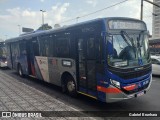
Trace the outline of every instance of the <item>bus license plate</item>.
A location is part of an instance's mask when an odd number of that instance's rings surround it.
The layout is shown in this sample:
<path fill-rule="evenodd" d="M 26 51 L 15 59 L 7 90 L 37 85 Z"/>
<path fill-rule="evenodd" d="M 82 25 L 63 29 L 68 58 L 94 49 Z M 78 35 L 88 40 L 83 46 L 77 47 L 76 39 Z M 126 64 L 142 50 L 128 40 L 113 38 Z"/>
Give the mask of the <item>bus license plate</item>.
<path fill-rule="evenodd" d="M 145 92 L 141 92 L 137 94 L 138 97 L 143 95 L 144 93 Z"/>

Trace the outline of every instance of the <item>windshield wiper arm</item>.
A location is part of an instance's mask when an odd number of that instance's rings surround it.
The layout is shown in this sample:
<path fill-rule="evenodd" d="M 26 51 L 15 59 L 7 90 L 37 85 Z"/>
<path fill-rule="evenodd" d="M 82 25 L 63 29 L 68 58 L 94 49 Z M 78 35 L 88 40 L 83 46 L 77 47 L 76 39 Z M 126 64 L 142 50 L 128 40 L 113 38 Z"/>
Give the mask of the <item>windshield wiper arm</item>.
<path fill-rule="evenodd" d="M 121 31 L 121 34 L 126 36 L 130 41 L 132 40 L 128 34 L 127 32 L 123 31 Z"/>
<path fill-rule="evenodd" d="M 135 54 L 135 58 L 136 58 L 136 50 L 135 47 L 133 40 L 128 34 L 128 33 L 124 31 L 119 32 L 121 33 L 121 35 L 125 41 L 128 44 L 128 46 L 130 46 L 133 47 L 134 53 Z M 126 37 L 129 39 L 127 40 Z M 129 43 L 128 40 L 131 42 Z M 125 37 L 125 36 L 127 36 Z M 131 44 L 130 44 L 131 43 Z"/>
<path fill-rule="evenodd" d="M 127 32 L 123 31 L 120 32 L 122 36 L 125 41 L 129 46 L 133 46 L 134 47 L 133 39 L 129 36 Z M 131 43 L 131 44 L 127 41 L 129 40 Z M 126 38 L 127 36 L 128 40 Z M 126 36 L 126 37 L 125 38 L 125 36 Z"/>

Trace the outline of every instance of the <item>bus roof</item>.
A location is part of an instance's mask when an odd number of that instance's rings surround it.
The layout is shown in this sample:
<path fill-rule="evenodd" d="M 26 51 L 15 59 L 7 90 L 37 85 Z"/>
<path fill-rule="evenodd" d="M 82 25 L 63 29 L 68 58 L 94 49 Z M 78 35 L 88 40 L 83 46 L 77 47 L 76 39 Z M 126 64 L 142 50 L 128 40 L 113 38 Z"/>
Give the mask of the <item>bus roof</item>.
<path fill-rule="evenodd" d="M 47 30 L 43 30 L 30 32 L 25 34 L 21 34 L 20 36 L 13 38 L 5 40 L 5 43 L 11 42 L 15 42 L 17 41 L 26 39 L 26 40 L 31 38 L 33 37 L 37 37 L 39 35 L 43 35 L 51 33 L 58 32 L 68 29 L 75 27 L 76 27 L 87 24 L 92 23 L 98 22 L 101 21 L 101 22 L 107 20 L 107 21 L 112 20 L 118 20 L 116 19 L 121 20 L 129 20 L 142 22 L 145 23 L 142 21 L 137 19 L 124 17 L 108 17 L 106 18 L 100 18 L 96 19 L 83 22 L 74 24 L 73 25 L 69 25 L 53 29 Z"/>

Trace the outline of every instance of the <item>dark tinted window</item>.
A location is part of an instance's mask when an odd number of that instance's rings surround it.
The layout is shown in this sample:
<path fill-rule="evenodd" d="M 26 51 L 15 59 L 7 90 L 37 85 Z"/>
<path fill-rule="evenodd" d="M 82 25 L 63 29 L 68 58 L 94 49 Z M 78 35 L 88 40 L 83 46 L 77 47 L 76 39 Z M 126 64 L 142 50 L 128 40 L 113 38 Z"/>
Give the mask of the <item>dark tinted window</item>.
<path fill-rule="evenodd" d="M 32 48 L 33 46 L 32 50 L 33 49 L 34 56 L 39 56 L 39 44 L 37 39 L 36 38 L 32 40 Z"/>
<path fill-rule="evenodd" d="M 69 47 L 70 49 L 69 44 L 69 39 L 65 38 L 57 38 L 56 41 L 56 48 L 55 46 L 56 49 L 57 57 L 69 57 L 70 55 L 70 51 Z"/>
<path fill-rule="evenodd" d="M 50 35 L 50 37 L 48 43 L 49 47 L 49 51 L 48 56 L 50 57 L 54 57 L 55 56 L 55 52 L 54 48 L 55 50 L 55 45 L 53 36 Z"/>
<path fill-rule="evenodd" d="M 19 54 L 19 47 L 18 43 L 13 43 L 11 47 L 12 49 L 12 56 L 16 56 L 16 58 Z"/>
<path fill-rule="evenodd" d="M 26 43 L 24 42 L 20 42 L 19 47 L 20 51 L 20 55 L 25 55 L 26 53 Z"/>
<path fill-rule="evenodd" d="M 44 36 L 46 37 L 42 37 L 39 39 L 40 47 L 40 55 L 43 56 L 47 56 L 48 58 L 49 54 L 49 36 Z"/>
<path fill-rule="evenodd" d="M 96 39 L 93 38 L 89 38 L 88 42 L 87 43 L 87 58 L 90 59 L 95 59 L 95 44 L 94 40 Z"/>

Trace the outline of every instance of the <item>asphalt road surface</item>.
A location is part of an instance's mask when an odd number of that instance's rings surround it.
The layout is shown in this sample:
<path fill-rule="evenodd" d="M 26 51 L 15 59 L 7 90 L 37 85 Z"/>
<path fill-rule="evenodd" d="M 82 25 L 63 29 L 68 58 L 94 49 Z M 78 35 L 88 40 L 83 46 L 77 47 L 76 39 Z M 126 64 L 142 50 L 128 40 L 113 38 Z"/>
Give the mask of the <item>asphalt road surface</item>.
<path fill-rule="evenodd" d="M 137 98 L 135 98 L 114 103 L 104 103 L 79 94 L 77 98 L 73 98 L 61 92 L 61 89 L 58 87 L 33 78 L 27 77 L 23 78 L 19 77 L 15 71 L 7 69 L 0 69 L 0 74 L 4 76 L 0 78 L 0 79 L 4 79 L 7 78 L 9 79 L 5 81 L 0 80 L 0 84 L 5 84 L 0 86 L 1 91 L 0 94 L 1 95 L 3 94 L 3 90 L 5 85 L 8 87 L 13 85 L 13 86 L 18 88 L 21 87 L 22 91 L 26 92 L 24 87 L 22 86 L 17 86 L 20 85 L 25 85 L 26 89 L 28 88 L 31 90 L 27 94 L 32 96 L 32 98 L 37 97 L 37 99 L 41 99 L 39 95 L 39 93 L 44 94 L 40 96 L 50 100 L 50 102 L 57 102 L 57 107 L 56 109 L 54 105 L 53 108 L 55 109 L 48 109 L 50 110 L 75 111 L 73 110 L 84 111 L 116 111 L 114 112 L 121 111 L 160 111 L 160 76 L 153 76 L 152 83 L 152 84 L 149 91 L 144 95 Z M 43 110 L 48 110 L 47 107 L 50 108 L 49 103 L 44 104 L 43 103 L 42 99 L 39 104 L 43 104 L 44 107 L 40 108 Z M 134 120 L 135 119 L 140 120 L 138 119 L 143 119 L 145 118 L 135 117 L 125 117 L 121 119 L 125 120 L 129 120 L 128 119 Z M 96 119 L 100 119 L 113 120 L 111 119 L 122 120 L 118 117 L 114 118 L 110 117 L 105 117 L 107 118 L 94 118 Z M 160 118 L 153 117 L 145 117 L 146 120 L 150 120 L 152 119 L 156 120 L 160 119 Z M 23 109 L 21 108 L 23 107 L 19 106 L 18 107 L 13 109 L 14 110 L 26 110 L 28 109 Z M 23 106 L 34 111 L 36 108 L 37 110 L 36 103 L 33 108 L 33 109 L 28 106 L 29 107 Z M 4 108 L 1 104 L 1 111 L 7 110 L 8 109 Z M 14 79 L 12 84 L 9 80 L 10 79 Z M 10 88 L 9 87 L 10 91 L 7 92 L 12 92 L 12 89 L 14 89 L 15 88 Z M 30 92 L 35 91 L 35 96 Z M 25 96 L 24 94 L 24 99 L 26 97 L 27 99 L 27 95 Z M 23 94 L 24 93 L 17 93 L 19 94 Z M 89 119 L 93 119 L 91 118 L 86 118 Z M 3 103 L 2 99 L 0 99 Z M 18 104 L 20 103 L 15 103 Z"/>

